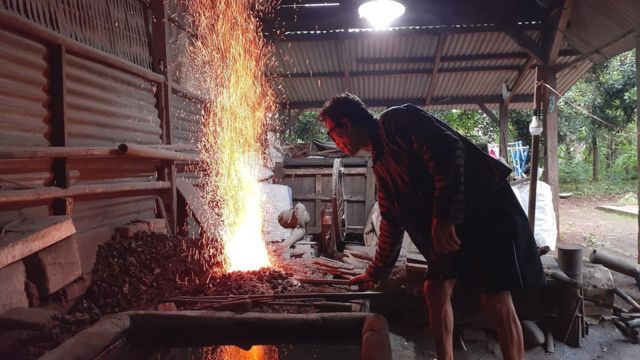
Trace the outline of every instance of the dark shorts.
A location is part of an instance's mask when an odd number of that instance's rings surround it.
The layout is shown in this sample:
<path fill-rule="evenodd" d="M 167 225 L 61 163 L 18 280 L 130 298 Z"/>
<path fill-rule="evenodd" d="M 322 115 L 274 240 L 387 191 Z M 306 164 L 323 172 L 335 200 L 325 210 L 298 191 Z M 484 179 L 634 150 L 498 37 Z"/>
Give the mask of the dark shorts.
<path fill-rule="evenodd" d="M 441 256 L 436 256 L 428 245 L 423 252 L 428 262 L 427 281 L 441 281 L 451 279 L 457 279 L 462 283 L 481 292 L 496 292 L 520 289 L 542 285 L 544 280 L 539 254 L 525 213 L 506 180 L 504 184 L 492 200 L 484 202 L 482 206 L 471 206 L 465 213 L 464 223 L 456 227 L 457 234 L 463 244 L 457 253 Z"/>

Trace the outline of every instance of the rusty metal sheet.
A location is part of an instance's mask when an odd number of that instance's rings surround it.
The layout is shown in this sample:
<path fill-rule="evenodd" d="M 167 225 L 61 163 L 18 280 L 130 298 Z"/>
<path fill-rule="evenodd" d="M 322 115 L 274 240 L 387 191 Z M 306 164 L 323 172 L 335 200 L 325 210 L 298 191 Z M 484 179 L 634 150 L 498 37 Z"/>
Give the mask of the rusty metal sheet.
<path fill-rule="evenodd" d="M 73 210 L 73 218 L 78 234 L 95 228 L 116 226 L 125 224 L 134 220 L 153 218 L 155 217 L 155 201 L 154 197 L 137 196 L 135 197 L 121 197 L 109 199 L 95 200 L 75 200 Z"/>
<path fill-rule="evenodd" d="M 153 161 L 149 159 L 145 159 L 117 156 L 119 157 L 91 158 L 71 158 L 67 160 L 67 168 L 69 171 L 69 180 L 71 185 L 85 185 L 107 183 L 114 183 L 140 181 L 155 181 L 157 178 L 157 169 L 160 165 L 160 161 Z"/>
<path fill-rule="evenodd" d="M 162 132 L 156 106 L 155 85 L 148 81 L 133 75 L 71 55 L 66 55 L 66 65 L 67 141 L 67 146 L 105 146 L 128 142 L 145 145 L 160 144 Z"/>
<path fill-rule="evenodd" d="M 47 51 L 46 47 L 42 44 L 34 42 L 12 33 L 0 30 L 0 60 L 1 64 L 0 71 L 0 144 L 7 146 L 48 146 L 47 133 L 48 129 L 47 120 L 49 113 L 47 106 L 49 99 L 47 92 L 48 82 L 46 75 L 48 71 L 48 65 L 46 61 Z"/>

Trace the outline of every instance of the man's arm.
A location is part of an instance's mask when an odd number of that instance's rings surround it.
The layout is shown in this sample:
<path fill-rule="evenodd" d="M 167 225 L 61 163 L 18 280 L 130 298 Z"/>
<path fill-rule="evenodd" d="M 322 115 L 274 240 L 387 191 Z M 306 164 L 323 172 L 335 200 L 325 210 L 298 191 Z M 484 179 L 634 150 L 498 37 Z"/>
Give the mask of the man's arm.
<path fill-rule="evenodd" d="M 378 186 L 378 202 L 381 216 L 380 231 L 376 248 L 376 253 L 373 261 L 366 271 L 366 275 L 373 280 L 380 281 L 386 279 L 391 272 L 399 256 L 402 245 L 404 230 L 392 210 L 386 193 Z"/>

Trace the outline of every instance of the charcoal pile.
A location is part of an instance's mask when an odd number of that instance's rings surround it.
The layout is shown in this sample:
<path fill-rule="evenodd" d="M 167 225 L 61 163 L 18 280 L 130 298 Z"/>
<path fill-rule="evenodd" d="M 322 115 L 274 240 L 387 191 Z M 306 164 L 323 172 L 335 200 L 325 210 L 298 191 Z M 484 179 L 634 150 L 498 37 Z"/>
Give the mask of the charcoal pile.
<path fill-rule="evenodd" d="M 111 313 L 152 305 L 158 301 L 175 296 L 271 294 L 289 292 L 301 285 L 294 279 L 292 274 L 273 269 L 263 269 L 255 271 L 222 273 L 222 264 L 204 255 L 208 253 L 199 239 L 174 237 L 161 233 L 139 232 L 132 237 L 114 237 L 99 249 L 92 277 L 93 283 L 87 294 L 87 299 L 91 302 L 105 315 Z"/>

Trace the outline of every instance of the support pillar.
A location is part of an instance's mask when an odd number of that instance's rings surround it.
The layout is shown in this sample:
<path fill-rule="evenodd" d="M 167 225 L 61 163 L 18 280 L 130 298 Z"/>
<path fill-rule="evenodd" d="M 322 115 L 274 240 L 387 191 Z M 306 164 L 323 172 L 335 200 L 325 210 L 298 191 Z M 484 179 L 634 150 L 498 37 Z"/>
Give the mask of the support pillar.
<path fill-rule="evenodd" d="M 542 114 L 544 121 L 544 131 L 543 129 L 545 151 L 544 154 L 544 164 L 545 174 L 544 178 L 551 188 L 557 228 L 559 229 L 559 188 L 558 165 L 558 109 L 557 104 L 558 98 L 557 94 L 545 86 L 543 90 L 543 101 Z M 548 67 L 544 69 L 544 83 L 555 89 L 556 87 L 556 70 L 552 68 Z"/>
<path fill-rule="evenodd" d="M 508 142 L 508 134 L 509 126 L 508 128 L 509 118 L 508 120 L 509 103 L 502 101 L 499 106 L 499 147 L 500 155 L 508 162 L 507 146 Z"/>
<path fill-rule="evenodd" d="M 637 89 L 640 89 L 640 2 L 636 2 L 636 31 L 635 35 L 636 45 L 636 85 Z M 637 120 L 637 141 L 638 163 L 638 194 L 640 197 L 640 93 L 637 97 L 637 105 L 636 110 Z M 638 230 L 639 228 L 638 237 L 638 255 L 637 260 L 640 265 L 640 215 L 638 218 Z"/>

